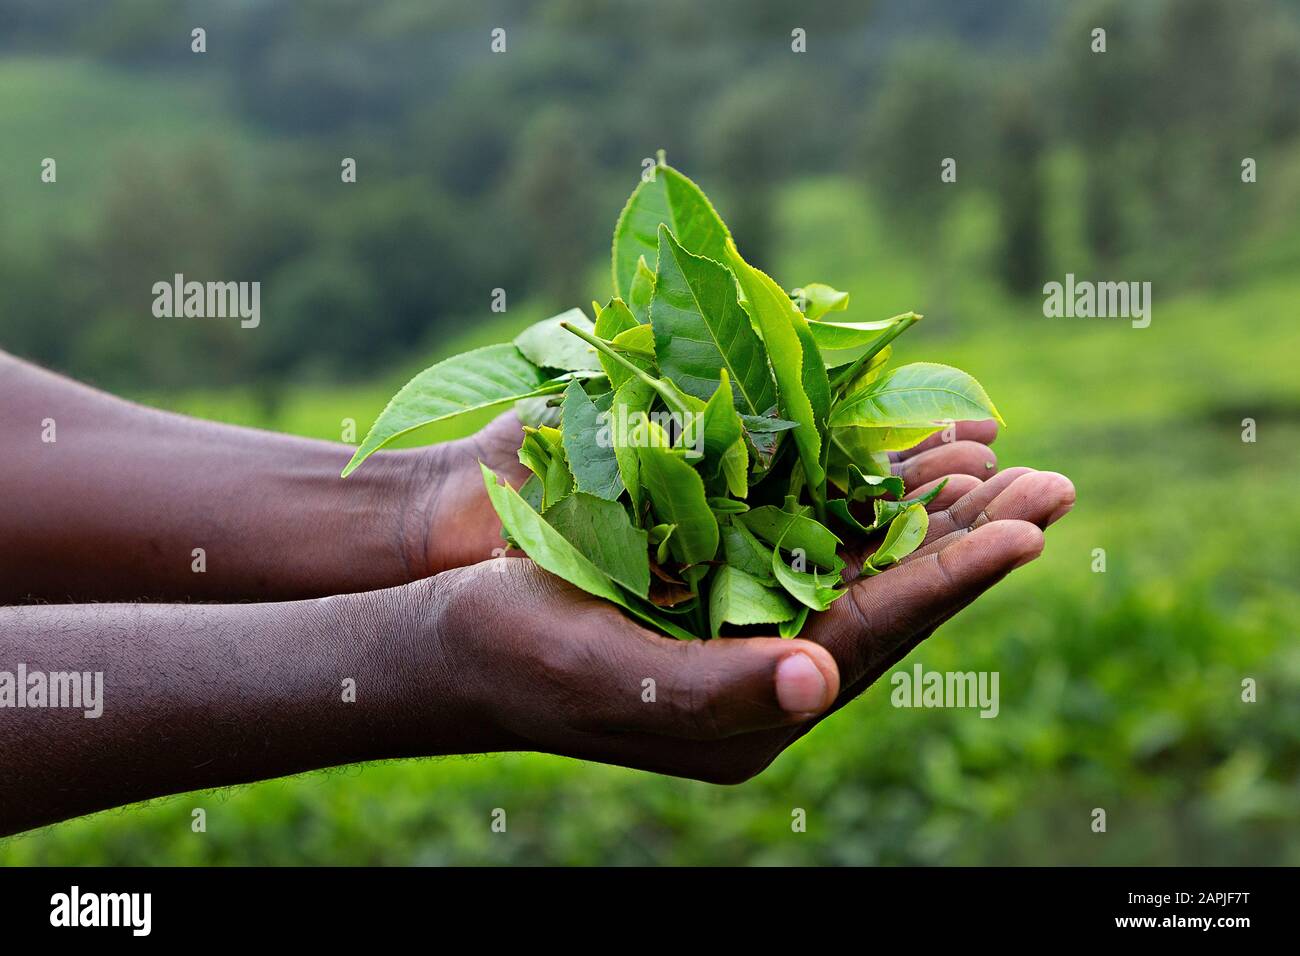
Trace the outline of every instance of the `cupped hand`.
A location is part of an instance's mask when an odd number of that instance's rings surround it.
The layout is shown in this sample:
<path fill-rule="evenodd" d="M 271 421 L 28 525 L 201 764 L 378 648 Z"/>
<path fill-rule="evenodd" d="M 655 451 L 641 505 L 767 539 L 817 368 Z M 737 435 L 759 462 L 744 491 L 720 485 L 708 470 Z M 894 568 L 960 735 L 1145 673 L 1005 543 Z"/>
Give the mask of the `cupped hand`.
<path fill-rule="evenodd" d="M 970 475 L 954 474 L 930 507 L 930 531 L 922 547 L 897 567 L 854 582 L 829 611 L 812 617 L 801 638 L 753 637 L 681 642 L 643 629 L 609 604 L 575 589 L 524 559 L 506 557 L 443 573 L 434 580 L 438 641 L 465 705 L 489 726 L 490 749 L 542 751 L 719 783 L 737 783 L 761 771 L 788 745 L 860 693 L 950 617 L 1018 567 L 1039 556 L 1045 528 L 1071 509 L 1075 490 L 1063 475 L 1018 467 L 983 482 Z M 934 447 L 900 459 L 897 466 L 921 479 L 919 490 L 939 477 L 928 473 L 942 447 Z M 986 446 L 971 461 L 984 470 Z"/>

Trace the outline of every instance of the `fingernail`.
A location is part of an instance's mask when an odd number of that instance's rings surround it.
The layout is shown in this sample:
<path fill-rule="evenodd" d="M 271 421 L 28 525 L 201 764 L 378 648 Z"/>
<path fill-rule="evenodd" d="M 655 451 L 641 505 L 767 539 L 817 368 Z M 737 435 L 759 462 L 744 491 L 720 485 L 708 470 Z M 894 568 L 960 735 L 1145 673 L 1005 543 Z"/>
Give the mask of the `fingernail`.
<path fill-rule="evenodd" d="M 806 654 L 796 652 L 782 659 L 777 666 L 775 678 L 778 702 L 784 711 L 794 714 L 816 713 L 824 709 L 827 692 L 827 684 L 820 670 Z"/>

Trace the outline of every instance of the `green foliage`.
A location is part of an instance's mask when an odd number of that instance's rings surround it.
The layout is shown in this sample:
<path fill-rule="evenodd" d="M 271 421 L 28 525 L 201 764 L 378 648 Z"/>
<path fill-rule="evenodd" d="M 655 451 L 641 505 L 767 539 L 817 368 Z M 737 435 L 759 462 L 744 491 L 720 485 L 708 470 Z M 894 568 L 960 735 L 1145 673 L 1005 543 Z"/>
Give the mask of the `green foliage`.
<path fill-rule="evenodd" d="M 828 311 L 842 311 L 848 308 L 850 294 L 835 289 L 823 283 L 811 283 L 791 291 L 792 297 L 800 309 L 810 321 L 821 319 Z"/>
<path fill-rule="evenodd" d="M 580 309 L 574 308 L 528 327 L 515 338 L 514 344 L 527 359 L 538 367 L 561 371 L 600 370 L 601 366 L 596 355 L 579 340 L 562 332 L 561 325 L 566 322 L 590 332 L 595 328 Z"/>
<path fill-rule="evenodd" d="M 659 228 L 666 225 L 687 251 L 719 262 L 723 260 L 723 247 L 729 236 L 726 227 L 698 186 L 679 172 L 665 164 L 661 155 L 659 163 L 652 168 L 630 197 L 615 226 L 613 245 L 613 274 L 615 295 L 631 294 L 640 259 L 648 256 L 658 259 Z"/>
<path fill-rule="evenodd" d="M 775 404 L 776 396 L 763 345 L 736 298 L 736 283 L 730 271 L 718 262 L 688 253 L 674 238 L 666 225 L 659 225 L 659 256 L 650 316 L 655 335 L 655 351 L 660 371 L 686 392 L 707 400 L 718 387 L 720 370 L 724 370 L 732 377 L 736 406 L 749 415 L 761 415 Z"/>
<path fill-rule="evenodd" d="M 527 398 L 561 391 L 565 386 L 525 357 L 513 344 L 502 344 L 481 348 L 437 363 L 416 376 L 394 396 L 375 422 L 342 473 L 345 478 L 373 453 L 400 436 L 423 426 L 469 412 Z"/>
<path fill-rule="evenodd" d="M 777 384 L 782 417 L 795 422 L 794 438 L 807 482 L 815 490 L 825 477 L 821 461 L 822 434 L 804 380 L 804 350 L 795 322 L 804 322 L 787 295 L 770 277 L 745 262 L 729 239 L 726 248 L 727 260 L 746 299 L 746 307 L 755 326 L 762 336 Z"/>
<path fill-rule="evenodd" d="M 848 295 L 817 283 L 791 294 L 744 261 L 703 192 L 665 163 L 662 154 L 653 176 L 635 190 L 615 228 L 614 269 L 638 304 L 648 298 L 646 326 L 616 293 L 591 324 L 578 309 L 533 325 L 495 353 L 532 367 L 503 382 L 484 377 L 479 353 L 442 361 L 399 392 L 363 444 L 348 471 L 405 425 L 442 415 L 445 403 L 437 394 L 430 410 L 420 404 L 435 373 L 488 384 L 476 405 L 540 393 L 567 379 L 558 425 L 526 426 L 519 459 L 534 473 L 522 496 L 489 487 L 507 537 L 546 569 L 674 634 L 687 619 L 696 637 L 718 636 L 722 627 L 780 623 L 783 636 L 796 635 L 807 617 L 796 605 L 819 612 L 844 593 L 838 584 L 841 539 L 824 524 L 829 514 L 854 533 L 884 528 L 881 510 L 869 530 L 850 513 L 850 501 L 900 506 L 865 573 L 875 574 L 914 550 L 925 536 L 924 504 L 902 504 L 903 482 L 882 470 L 877 455 L 903 436 L 926 435 L 947 418 L 1000 417 L 977 382 L 947 366 L 914 364 L 883 374 L 889 343 L 917 319 L 913 312 L 882 321 L 836 323 L 827 342 L 836 349 L 856 349 L 857 358 L 830 379 L 814 328 L 828 326 L 819 316 L 847 309 Z M 690 598 L 668 610 L 656 606 L 649 569 L 651 546 L 661 575 L 688 586 Z M 844 479 L 829 487 L 825 463 L 837 430 L 870 434 L 868 441 L 839 440 Z M 775 471 L 779 446 L 788 432 L 798 453 Z M 652 234 L 656 240 L 653 274 L 642 251 Z M 785 500 L 783 506 L 749 503 L 750 497 Z M 619 587 L 645 603 L 629 603 Z"/>
<path fill-rule="evenodd" d="M 797 609 L 783 593 L 768 586 L 765 582 L 731 566 L 723 566 L 713 578 L 710 596 L 710 631 L 712 636 L 718 636 L 724 623 L 737 625 L 775 624 L 794 619 Z"/>
<path fill-rule="evenodd" d="M 678 451 L 666 447 L 667 437 L 651 422 L 645 429 L 652 437 L 637 444 L 637 451 L 642 485 L 659 521 L 676 526 L 669 542 L 670 552 L 690 580 L 698 583 L 707 569 L 703 564 L 714 559 L 719 541 L 717 520 L 708 504 L 703 481 L 697 471 L 687 463 Z"/>
<path fill-rule="evenodd" d="M 645 620 L 645 612 L 628 600 L 613 578 L 576 547 L 540 515 L 515 491 L 505 484 L 485 465 L 480 465 L 488 495 L 502 522 L 506 534 L 540 566 L 587 592 L 615 603 L 636 617 Z M 639 574 L 632 568 L 616 562 L 619 558 L 605 551 L 602 544 L 602 555 L 639 587 Z M 676 637 L 689 639 L 694 636 L 678 628 L 670 621 L 655 620 L 655 626 Z M 584 536 L 579 539 L 589 544 L 591 539 Z M 564 521 L 569 524 L 567 511 Z"/>
<path fill-rule="evenodd" d="M 915 503 L 909 505 L 890 521 L 885 538 L 873 554 L 866 559 L 862 569 L 863 573 L 870 576 L 881 572 L 888 566 L 897 562 L 917 548 L 925 538 L 929 520 L 924 505 Z"/>
<path fill-rule="evenodd" d="M 579 491 L 561 499 L 544 513 L 545 520 L 576 548 L 614 581 L 643 599 L 648 597 L 650 571 L 647 554 L 647 533 L 632 526 L 627 510 L 614 501 L 589 495 Z"/>
<path fill-rule="evenodd" d="M 856 427 L 870 430 L 869 439 L 873 448 L 883 451 L 906 449 L 953 421 L 994 419 L 1002 423 L 1001 417 L 983 389 L 971 376 L 951 367 L 929 363 L 912 363 L 883 374 L 859 391 L 846 395 L 836 406 L 831 415 L 831 425 L 838 427 Z"/>
<path fill-rule="evenodd" d="M 563 447 L 577 490 L 616 502 L 626 487 L 621 476 L 616 447 L 613 441 L 602 442 L 591 440 L 600 428 L 601 412 L 578 381 L 572 381 L 565 392 L 562 408 Z M 606 392 L 604 396 L 612 401 L 615 393 Z M 611 406 L 607 400 L 605 412 L 606 416 Z"/>

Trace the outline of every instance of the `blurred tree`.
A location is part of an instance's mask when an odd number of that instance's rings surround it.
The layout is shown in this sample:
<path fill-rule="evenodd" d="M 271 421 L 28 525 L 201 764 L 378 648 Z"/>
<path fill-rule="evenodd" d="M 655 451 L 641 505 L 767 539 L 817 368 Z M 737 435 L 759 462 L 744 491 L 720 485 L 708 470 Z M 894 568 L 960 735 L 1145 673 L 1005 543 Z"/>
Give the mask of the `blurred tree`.
<path fill-rule="evenodd" d="M 996 170 L 996 188 L 1001 219 L 1001 246 L 998 263 L 1004 285 L 1013 294 L 1034 294 L 1041 290 L 1045 260 L 1043 219 L 1045 197 L 1041 164 L 1046 142 L 1042 119 L 1026 76 L 1020 76 L 1002 91 L 996 108 L 995 123 L 997 139 Z"/>
<path fill-rule="evenodd" d="M 1223 278 L 1238 231 L 1259 193 L 1241 191 L 1240 157 L 1258 152 L 1263 145 L 1272 107 L 1263 94 L 1269 90 L 1268 66 L 1258 54 L 1269 47 L 1268 38 L 1283 35 L 1275 29 L 1276 6 L 1264 0 L 1164 0 L 1154 21 L 1154 71 L 1147 130 L 1161 145 L 1149 168 L 1149 186 L 1156 202 L 1155 239 L 1176 253 L 1177 277 L 1189 281 L 1211 281 Z M 1295 103 L 1296 90 L 1288 97 Z"/>
<path fill-rule="evenodd" d="M 712 171 L 714 183 L 705 184 L 706 192 L 718 196 L 719 208 L 739 246 L 748 260 L 771 269 L 774 192 L 799 151 L 807 147 L 800 125 L 809 98 L 815 98 L 816 90 L 810 91 L 797 70 L 786 63 L 783 67 L 750 71 L 715 97 L 703 111 L 697 126 L 702 158 Z"/>
<path fill-rule="evenodd" d="M 597 177 L 588 144 L 593 137 L 580 116 L 569 107 L 555 105 L 542 110 L 532 119 L 522 133 L 505 190 L 515 214 L 514 228 L 527 240 L 537 286 L 548 296 L 548 309 L 557 312 L 575 306 L 586 306 L 593 295 L 586 282 L 586 266 L 596 256 L 608 252 L 608 215 L 598 213 L 592 186 Z"/>
<path fill-rule="evenodd" d="M 1138 170 L 1134 166 L 1132 144 L 1145 138 L 1146 104 L 1151 81 L 1150 31 L 1141 24 L 1139 12 L 1121 0 L 1088 0 L 1074 5 L 1057 38 L 1057 57 L 1062 97 L 1060 120 L 1065 139 L 1076 146 L 1085 166 L 1082 193 L 1084 241 L 1098 264 L 1114 263 L 1128 243 L 1123 208 L 1132 195 L 1142 193 Z M 1093 30 L 1105 30 L 1105 52 L 1093 52 Z"/>
<path fill-rule="evenodd" d="M 954 45 L 923 42 L 912 45 L 890 62 L 868 126 L 869 136 L 866 146 L 873 187 L 899 226 L 907 227 L 916 238 L 927 237 L 951 207 L 964 175 L 978 180 L 988 145 L 981 136 L 986 126 L 982 111 L 987 101 L 973 76 L 980 75 L 968 53 Z M 947 159 L 956 160 L 957 182 L 941 181 L 941 164 Z"/>

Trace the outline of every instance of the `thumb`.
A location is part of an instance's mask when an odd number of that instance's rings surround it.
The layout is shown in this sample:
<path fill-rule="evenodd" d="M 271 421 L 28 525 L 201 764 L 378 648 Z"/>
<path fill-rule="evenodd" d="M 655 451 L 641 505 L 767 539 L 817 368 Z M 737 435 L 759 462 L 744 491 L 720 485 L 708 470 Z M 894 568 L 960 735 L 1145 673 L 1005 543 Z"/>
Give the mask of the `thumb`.
<path fill-rule="evenodd" d="M 606 714 L 607 723 L 628 730 L 666 736 L 702 740 L 717 739 L 743 733 L 798 724 L 829 709 L 837 697 L 840 685 L 838 668 L 832 655 L 822 646 L 809 641 L 774 638 L 719 638 L 708 641 L 675 641 L 642 631 L 639 639 L 625 642 L 626 654 L 618 669 L 637 680 L 627 682 L 642 689 L 636 700 L 622 693 L 613 713 Z"/>

